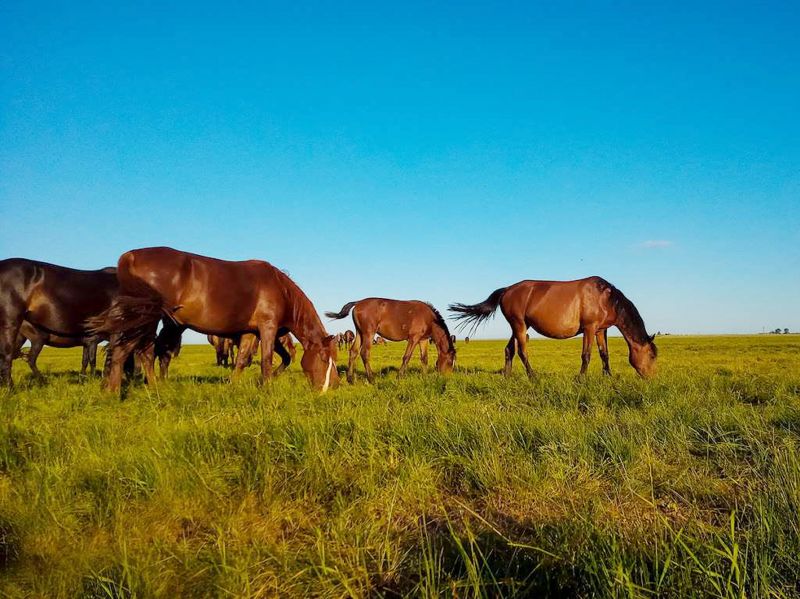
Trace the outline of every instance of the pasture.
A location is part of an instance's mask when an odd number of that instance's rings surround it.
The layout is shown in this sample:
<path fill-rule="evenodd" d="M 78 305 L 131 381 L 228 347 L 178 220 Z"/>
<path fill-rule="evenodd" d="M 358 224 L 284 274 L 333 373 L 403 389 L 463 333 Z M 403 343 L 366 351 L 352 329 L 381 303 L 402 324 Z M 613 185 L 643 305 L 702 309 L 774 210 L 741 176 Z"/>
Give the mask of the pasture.
<path fill-rule="evenodd" d="M 659 337 L 659 377 L 645 383 L 628 365 L 624 341 L 610 338 L 612 377 L 602 377 L 596 352 L 586 378 L 579 381 L 580 341 L 531 341 L 530 357 L 538 376 L 529 382 L 517 360 L 511 379 L 500 376 L 505 341 L 459 341 L 456 372 L 451 376 L 421 375 L 416 357 L 407 378 L 396 380 L 404 343 L 373 348 L 376 384 L 367 385 L 359 362 L 357 382 L 322 396 L 310 390 L 297 362 L 267 390 L 256 387 L 257 367 L 251 366 L 239 384 L 230 385 L 210 346 L 186 346 L 172 366 L 171 380 L 151 388 L 135 384 L 124 402 L 100 391 L 100 381 L 79 379 L 80 350 L 45 350 L 39 360 L 47 382 L 36 383 L 22 360 L 14 364 L 15 391 L 0 390 L 0 595 L 73 597 L 528 596 L 547 593 L 570 596 L 789 597 L 800 596 L 800 336 Z M 340 372 L 347 356 L 339 351 Z"/>

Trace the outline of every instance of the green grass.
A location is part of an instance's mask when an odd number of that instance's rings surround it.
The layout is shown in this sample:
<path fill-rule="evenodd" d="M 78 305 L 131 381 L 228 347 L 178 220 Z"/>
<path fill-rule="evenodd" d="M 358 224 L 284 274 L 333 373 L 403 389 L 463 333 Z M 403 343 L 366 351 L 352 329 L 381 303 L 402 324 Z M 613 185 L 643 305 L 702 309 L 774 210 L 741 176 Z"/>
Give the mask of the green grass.
<path fill-rule="evenodd" d="M 659 338 L 660 375 L 650 383 L 638 379 L 627 364 L 624 343 L 611 339 L 613 378 L 602 377 L 596 353 L 587 378 L 578 381 L 580 340 L 531 342 L 531 358 L 539 376 L 529 383 L 518 362 L 510 380 L 500 376 L 503 342 L 459 342 L 458 372 L 446 378 L 413 370 L 406 379 L 396 380 L 403 344 L 375 348 L 373 366 L 384 371 L 372 387 L 360 379 L 322 397 L 310 391 L 297 363 L 268 390 L 257 388 L 255 366 L 235 386 L 227 383 L 227 372 L 214 366 L 212 347 L 185 347 L 173 370 L 173 379 L 152 388 L 135 385 L 124 403 L 100 391 L 99 381 L 78 378 L 79 351 L 46 349 L 40 361 L 47 382 L 37 385 L 22 362 L 15 364 L 16 391 L 0 393 L 0 595 L 85 597 L 498 596 L 558 595 L 596 597 L 800 597 L 800 338 L 794 336 Z"/>

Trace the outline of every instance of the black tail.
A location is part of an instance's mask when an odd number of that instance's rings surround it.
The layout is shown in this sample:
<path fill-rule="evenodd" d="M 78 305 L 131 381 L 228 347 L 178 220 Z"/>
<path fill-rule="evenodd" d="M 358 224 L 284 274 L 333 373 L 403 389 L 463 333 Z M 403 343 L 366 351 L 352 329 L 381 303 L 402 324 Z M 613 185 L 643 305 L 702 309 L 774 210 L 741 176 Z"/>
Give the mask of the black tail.
<path fill-rule="evenodd" d="M 346 317 L 350 313 L 351 309 L 358 303 L 354 301 L 346 303 L 343 307 L 338 313 L 334 312 L 325 312 L 325 316 L 331 319 L 341 319 Z"/>
<path fill-rule="evenodd" d="M 492 316 L 496 310 L 507 288 L 496 289 L 485 301 L 472 305 L 457 303 L 449 305 L 449 311 L 456 313 L 455 317 L 458 322 L 456 328 L 460 330 L 467 326 L 470 326 L 470 334 L 474 333 L 475 329 L 485 320 Z"/>
<path fill-rule="evenodd" d="M 135 348 L 147 336 L 152 335 L 155 339 L 155 327 L 163 316 L 172 319 L 172 315 L 165 309 L 160 298 L 151 296 L 143 297 L 121 295 L 116 297 L 110 307 L 99 315 L 87 319 L 84 323 L 88 333 L 95 335 L 107 335 L 112 340 L 108 345 L 122 345 L 127 351 Z"/>

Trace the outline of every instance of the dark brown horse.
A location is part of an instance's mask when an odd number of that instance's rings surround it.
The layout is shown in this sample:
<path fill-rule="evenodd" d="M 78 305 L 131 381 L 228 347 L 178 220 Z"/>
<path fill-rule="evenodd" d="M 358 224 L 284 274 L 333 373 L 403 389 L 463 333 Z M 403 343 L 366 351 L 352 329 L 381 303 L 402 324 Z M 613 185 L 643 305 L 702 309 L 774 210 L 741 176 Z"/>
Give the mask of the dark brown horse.
<path fill-rule="evenodd" d="M 508 287 L 495 290 L 485 301 L 474 305 L 454 304 L 449 307 L 463 324 L 475 327 L 494 313 L 498 306 L 511 326 L 512 335 L 505 349 L 505 374 L 509 376 L 516 349 L 530 377 L 533 373 L 526 352 L 526 334 L 529 327 L 546 337 L 564 339 L 583 334 L 583 344 L 581 374 L 586 373 L 591 355 L 592 339 L 596 339 L 605 374 L 610 374 L 607 344 L 607 329 L 615 325 L 623 335 L 629 347 L 629 362 L 642 377 L 649 377 L 655 373 L 657 350 L 652 337 L 647 334 L 644 323 L 636 307 L 622 292 L 599 276 L 572 281 L 523 281 Z"/>
<path fill-rule="evenodd" d="M 355 340 L 350 347 L 347 378 L 352 383 L 354 379 L 354 368 L 359 349 L 369 382 L 373 382 L 374 378 L 369 362 L 369 353 L 376 333 L 390 340 L 396 341 L 409 340 L 398 375 L 404 375 L 416 345 L 420 346 L 420 358 L 424 369 L 427 369 L 427 358 L 428 340 L 432 338 L 438 349 L 437 370 L 444 373 L 452 371 L 456 354 L 447 325 L 439 312 L 430 304 L 419 301 L 406 301 L 377 298 L 369 298 L 345 304 L 340 312 L 326 312 L 326 316 L 333 319 L 342 319 L 351 311 L 356 330 Z"/>
<path fill-rule="evenodd" d="M 148 383 L 154 379 L 155 334 L 158 322 L 163 315 L 172 320 L 176 331 L 188 328 L 202 333 L 229 337 L 249 333 L 260 337 L 262 381 L 271 379 L 273 352 L 276 338 L 291 331 L 305 348 L 301 364 L 312 386 L 323 391 L 338 384 L 336 365 L 336 349 L 333 337 L 327 334 L 310 300 L 287 275 L 267 262 L 255 260 L 234 262 L 205 257 L 164 247 L 130 250 L 120 257 L 118 264 L 119 295 L 108 310 L 88 321 L 92 331 L 111 335 L 112 358 L 106 385 L 109 390 L 120 391 L 123 362 L 132 351 L 140 355 Z M 234 372 L 235 378 L 245 366 L 246 354 L 240 351 Z"/>
<path fill-rule="evenodd" d="M 14 357 L 24 357 L 35 376 L 42 377 L 37 365 L 37 360 L 44 346 L 60 348 L 70 348 L 79 346 L 83 347 L 81 370 L 81 375 L 84 376 L 88 366 L 90 375 L 95 374 L 98 344 L 105 339 L 100 336 L 94 335 L 79 337 L 65 337 L 39 330 L 27 321 L 23 321 L 17 339 L 17 350 Z M 26 341 L 30 341 L 31 347 L 25 354 L 20 350 Z"/>
<path fill-rule="evenodd" d="M 343 334 L 343 339 L 346 347 L 349 349 L 352 345 L 355 339 L 355 335 L 353 331 L 348 329 Z"/>
<path fill-rule="evenodd" d="M 41 333 L 75 340 L 75 345 L 81 345 L 80 340 L 92 335 L 85 325 L 86 319 L 99 314 L 108 308 L 116 295 L 118 286 L 114 268 L 90 271 L 78 270 L 26 259 L 13 258 L 0 261 L 0 385 L 11 385 L 11 363 L 18 349 L 17 341 L 22 322 L 27 322 Z"/>

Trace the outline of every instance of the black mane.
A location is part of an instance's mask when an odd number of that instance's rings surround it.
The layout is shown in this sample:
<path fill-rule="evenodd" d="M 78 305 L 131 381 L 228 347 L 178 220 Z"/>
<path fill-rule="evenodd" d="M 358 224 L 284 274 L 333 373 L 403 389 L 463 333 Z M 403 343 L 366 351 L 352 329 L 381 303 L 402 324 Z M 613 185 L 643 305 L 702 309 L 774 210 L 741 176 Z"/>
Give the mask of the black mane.
<path fill-rule="evenodd" d="M 601 280 L 601 288 L 606 287 L 611 291 L 610 299 L 618 317 L 618 327 L 625 333 L 630 336 L 633 341 L 640 344 L 650 344 L 655 352 L 658 350 L 653 342 L 653 338 L 648 334 L 643 320 L 638 310 L 632 302 L 617 288 L 613 285 L 602 279 Z"/>
<path fill-rule="evenodd" d="M 449 351 L 454 351 L 454 346 L 450 332 L 448 327 L 443 317 L 439 311 L 430 303 L 426 302 L 428 306 L 434 314 L 436 323 L 443 328 L 446 334 L 448 345 Z"/>

